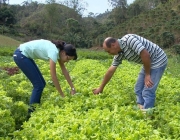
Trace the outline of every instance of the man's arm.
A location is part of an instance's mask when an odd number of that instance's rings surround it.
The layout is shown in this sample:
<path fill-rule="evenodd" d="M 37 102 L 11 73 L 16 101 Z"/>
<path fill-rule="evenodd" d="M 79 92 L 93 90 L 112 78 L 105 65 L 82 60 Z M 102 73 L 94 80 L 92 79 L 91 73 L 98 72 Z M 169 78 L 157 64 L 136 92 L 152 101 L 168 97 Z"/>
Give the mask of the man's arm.
<path fill-rule="evenodd" d="M 101 84 L 97 89 L 93 89 L 93 93 L 96 94 L 102 93 L 104 88 L 106 85 L 110 80 L 117 68 L 116 66 L 110 66 L 105 75 L 103 80 Z"/>
<path fill-rule="evenodd" d="M 146 49 L 143 49 L 140 54 L 141 59 L 144 66 L 145 72 L 145 79 L 144 79 L 146 87 L 152 87 L 153 85 L 153 83 L 150 76 L 151 62 L 150 55 Z"/>

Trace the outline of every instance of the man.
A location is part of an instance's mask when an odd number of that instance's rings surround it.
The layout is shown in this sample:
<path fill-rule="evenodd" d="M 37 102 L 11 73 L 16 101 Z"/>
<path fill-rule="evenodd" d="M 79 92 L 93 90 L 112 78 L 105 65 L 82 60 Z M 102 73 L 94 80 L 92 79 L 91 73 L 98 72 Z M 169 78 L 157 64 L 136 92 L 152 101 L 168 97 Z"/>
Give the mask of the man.
<path fill-rule="evenodd" d="M 93 93 L 96 94 L 102 93 L 105 86 L 109 81 L 113 75 L 116 70 L 117 66 L 122 63 L 122 60 L 126 59 L 126 60 L 135 62 L 143 64 L 143 67 L 140 72 L 135 86 L 135 90 L 137 101 L 138 107 L 141 109 L 145 110 L 149 108 L 153 108 L 155 103 L 155 93 L 158 85 L 162 76 L 167 65 L 167 57 L 165 53 L 159 46 L 152 42 L 142 37 L 135 34 L 127 34 L 120 39 L 116 39 L 111 37 L 106 38 L 103 43 L 103 49 L 108 53 L 111 55 L 115 55 L 112 64 L 107 71 L 103 80 L 101 84 L 97 89 L 93 89 Z"/>

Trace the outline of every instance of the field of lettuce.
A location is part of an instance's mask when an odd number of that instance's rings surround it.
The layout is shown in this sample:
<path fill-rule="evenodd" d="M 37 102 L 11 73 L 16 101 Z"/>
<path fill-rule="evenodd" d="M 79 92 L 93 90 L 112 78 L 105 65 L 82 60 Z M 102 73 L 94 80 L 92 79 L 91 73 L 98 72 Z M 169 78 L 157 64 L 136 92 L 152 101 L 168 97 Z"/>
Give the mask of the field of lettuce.
<path fill-rule="evenodd" d="M 32 86 L 31 84 L 21 71 L 15 71 L 15 74 L 9 75 L 4 68 L 12 68 L 16 67 L 11 56 L 1 56 L 0 59 L 0 139 L 5 140 L 39 140 L 37 139 L 46 140 L 180 140 L 180 78 L 177 76 L 173 76 L 168 66 L 158 88 L 156 102 L 156 107 L 145 115 L 137 108 L 135 100 L 134 85 L 141 66 L 130 63 L 126 61 L 119 67 L 111 80 L 106 87 L 103 93 L 99 95 L 93 95 L 92 90 L 93 89 L 99 86 L 104 74 L 112 62 L 112 57 L 106 56 L 104 53 L 79 50 L 79 56 L 78 60 L 67 63 L 66 66 L 72 78 L 74 84 L 77 91 L 76 95 L 70 95 L 70 89 L 65 79 L 62 75 L 59 67 L 57 68 L 58 76 L 61 86 L 66 96 L 65 99 L 61 97 L 53 85 L 51 80 L 48 62 L 37 60 L 36 61 L 46 81 L 46 86 L 42 95 L 41 104 L 36 106 L 36 110 L 27 122 L 26 119 L 28 104 L 31 93 Z"/>

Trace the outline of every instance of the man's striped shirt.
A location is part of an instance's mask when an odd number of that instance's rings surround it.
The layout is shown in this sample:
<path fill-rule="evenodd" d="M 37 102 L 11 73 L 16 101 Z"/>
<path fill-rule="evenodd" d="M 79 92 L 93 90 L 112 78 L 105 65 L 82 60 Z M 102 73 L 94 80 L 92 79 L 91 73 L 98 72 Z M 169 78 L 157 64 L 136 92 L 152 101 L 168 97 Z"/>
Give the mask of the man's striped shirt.
<path fill-rule="evenodd" d="M 151 68 L 153 69 L 158 68 L 166 64 L 167 64 L 167 57 L 165 53 L 159 46 L 152 42 L 142 37 L 135 34 L 128 34 L 119 39 L 118 40 L 119 44 L 122 51 L 117 55 L 115 55 L 112 64 L 113 66 L 117 66 L 122 63 L 122 60 L 126 60 L 131 61 L 142 64 L 142 61 L 140 56 L 140 52 L 145 49 L 149 52 L 151 61 Z"/>

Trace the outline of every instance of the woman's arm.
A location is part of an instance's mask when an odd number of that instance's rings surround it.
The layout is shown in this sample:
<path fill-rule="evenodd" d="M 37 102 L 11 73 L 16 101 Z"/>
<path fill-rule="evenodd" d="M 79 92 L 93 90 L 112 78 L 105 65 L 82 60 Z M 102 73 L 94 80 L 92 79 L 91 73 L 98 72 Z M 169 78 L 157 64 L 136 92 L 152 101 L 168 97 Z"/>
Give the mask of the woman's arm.
<path fill-rule="evenodd" d="M 57 78 L 56 71 L 56 63 L 50 59 L 50 72 L 52 79 L 53 82 L 56 88 L 62 97 L 64 97 L 64 93 L 63 93 L 58 80 Z"/>
<path fill-rule="evenodd" d="M 71 94 L 75 94 L 76 92 L 73 84 L 68 71 L 67 70 L 63 62 L 59 61 L 58 61 L 61 68 L 62 72 L 66 79 L 71 88 Z"/>

